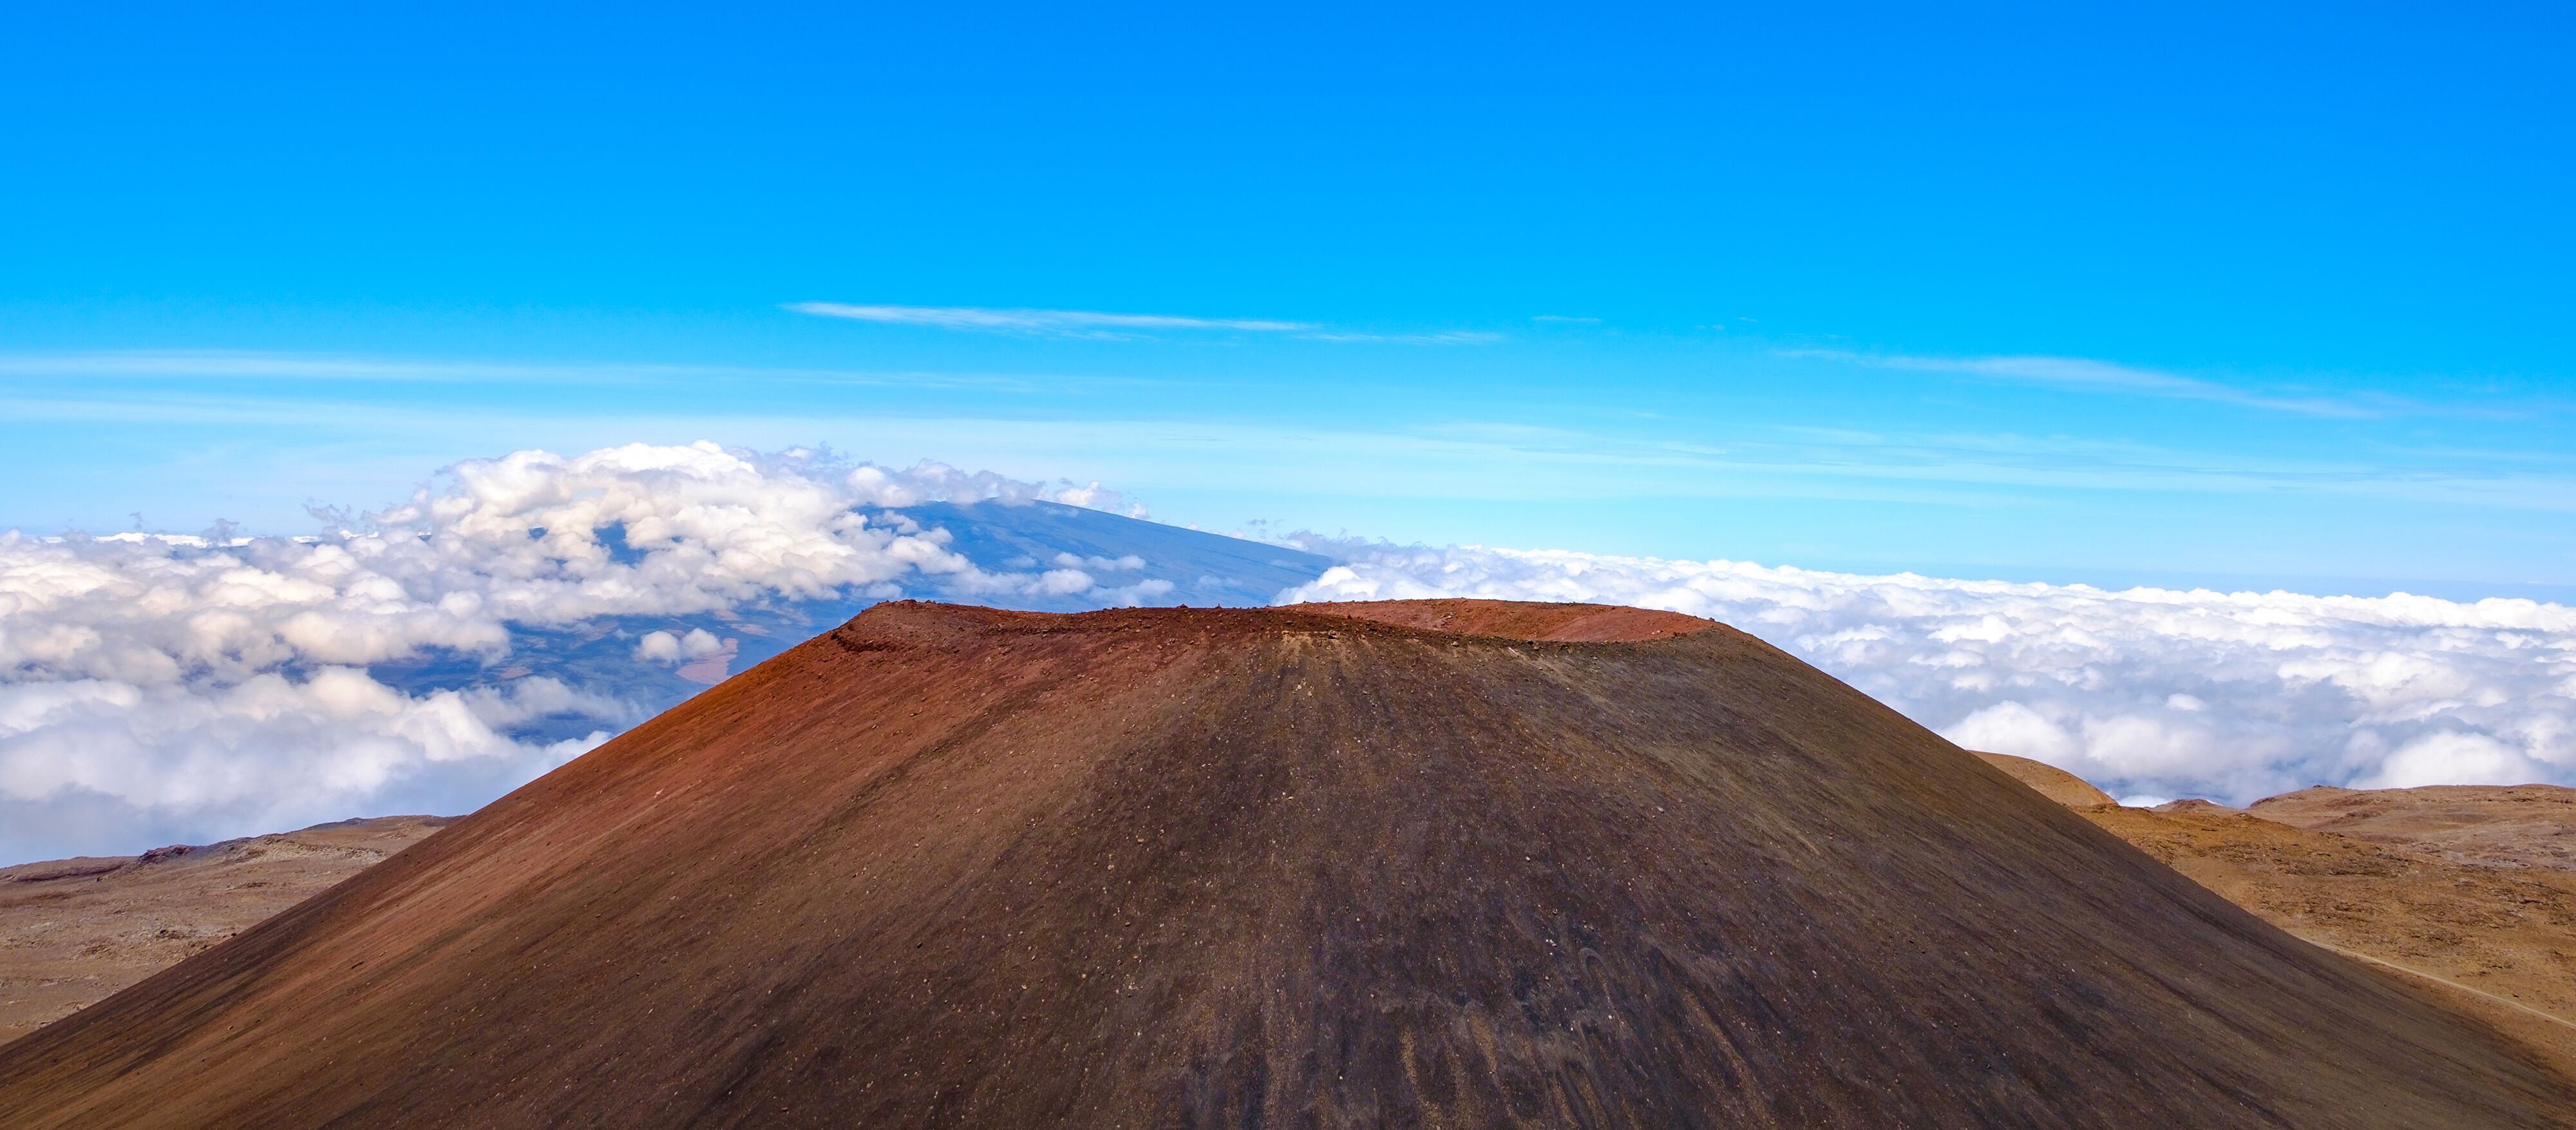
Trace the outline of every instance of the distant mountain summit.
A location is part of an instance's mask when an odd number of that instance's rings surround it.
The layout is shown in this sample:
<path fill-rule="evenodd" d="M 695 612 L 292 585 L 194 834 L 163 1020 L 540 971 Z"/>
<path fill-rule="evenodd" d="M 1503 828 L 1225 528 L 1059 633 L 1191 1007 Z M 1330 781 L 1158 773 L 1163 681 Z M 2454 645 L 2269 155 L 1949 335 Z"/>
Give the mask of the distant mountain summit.
<path fill-rule="evenodd" d="M 1738 631 L 1672 614 L 1593 606 L 1446 602 L 1046 614 L 906 602 L 881 605 L 681 705 L 310 902 L 0 1051 L 0 1124 L 15 1126 L 1732 1126 L 1736 1125 L 2511 1126 L 2562 1124 L 2576 1092 L 2486 1029 L 2262 923 L 1849 687 Z"/>
<path fill-rule="evenodd" d="M 1081 569 L 1104 591 L 1143 588 L 1136 603 L 1150 606 L 1266 605 L 1284 591 L 1313 581 L 1336 563 L 1330 558 L 1301 550 L 1046 501 L 988 500 L 969 504 L 928 503 L 886 512 L 948 535 L 948 547 L 990 572 L 1020 573 Z M 1039 611 L 1082 611 L 1101 607 L 1098 595 L 1039 592 L 998 603 Z"/>
<path fill-rule="evenodd" d="M 873 523 L 930 536 L 974 566 L 984 579 L 1011 578 L 1009 587 L 978 589 L 967 578 L 935 573 L 907 575 L 894 597 L 951 600 L 1033 611 L 1071 612 L 1118 606 L 1259 606 L 1322 575 L 1336 562 L 1316 553 L 1041 500 L 990 499 L 971 503 L 938 502 L 866 512 Z M 745 670 L 889 597 L 883 593 L 846 592 L 823 598 L 764 597 L 705 612 L 601 617 L 563 626 L 512 625 L 510 659 L 496 666 L 488 657 L 435 650 L 369 667 L 371 677 L 409 693 L 499 687 L 528 674 L 544 675 L 621 701 L 628 713 L 609 719 L 577 708 L 520 719 L 505 727 L 510 736 L 535 742 L 578 738 L 604 727 L 612 731 L 668 708 L 733 672 Z M 699 632 L 717 648 L 688 664 L 663 665 L 640 660 L 636 651 L 640 637 L 657 630 L 676 637 Z M 622 561 L 639 558 L 620 529 L 600 531 L 611 555 Z"/>

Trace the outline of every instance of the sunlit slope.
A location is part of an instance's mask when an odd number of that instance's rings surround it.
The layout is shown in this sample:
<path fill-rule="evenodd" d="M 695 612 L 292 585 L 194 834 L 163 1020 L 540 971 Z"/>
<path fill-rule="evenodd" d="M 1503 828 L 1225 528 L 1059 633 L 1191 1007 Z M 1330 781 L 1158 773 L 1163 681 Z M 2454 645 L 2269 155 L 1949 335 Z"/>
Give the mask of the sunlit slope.
<path fill-rule="evenodd" d="M 0 1124 L 54 1126 L 1569 1124 L 1638 1126 L 1880 1124 L 2495 1126 L 2547 1124 L 2576 1094 L 2481 1027 L 2273 929 L 1848 687 L 1737 631 L 1679 617 L 1567 605 L 1416 604 L 1257 610 L 1137 610 L 1062 616 L 921 604 L 886 604 L 663 715 L 310 903 L 0 1052 Z"/>

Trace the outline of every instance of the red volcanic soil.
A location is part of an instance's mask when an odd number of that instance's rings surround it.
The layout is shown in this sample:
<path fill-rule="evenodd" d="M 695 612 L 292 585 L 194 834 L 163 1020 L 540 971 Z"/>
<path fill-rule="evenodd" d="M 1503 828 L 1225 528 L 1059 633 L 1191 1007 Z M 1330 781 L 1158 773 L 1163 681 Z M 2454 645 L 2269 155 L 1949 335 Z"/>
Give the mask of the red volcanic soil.
<path fill-rule="evenodd" d="M 883 605 L 674 709 L 319 897 L 0 1051 L 0 1125 L 49 1126 L 1274 1125 L 1733 1125 L 2500 1126 L 2557 1124 L 2576 1092 L 2487 1029 L 2260 921 L 1859 693 L 1736 630 L 1606 610 L 1414 604 L 1044 615 L 911 603 Z"/>
<path fill-rule="evenodd" d="M 1692 633 L 1717 626 L 1714 621 L 1672 612 L 1628 607 L 1570 603 L 1539 603 L 1476 599 L 1427 599 L 1365 602 L 1317 603 L 1297 606 L 1298 611 L 1341 616 L 1449 633 L 1564 642 L 1610 642 L 1651 640 Z"/>

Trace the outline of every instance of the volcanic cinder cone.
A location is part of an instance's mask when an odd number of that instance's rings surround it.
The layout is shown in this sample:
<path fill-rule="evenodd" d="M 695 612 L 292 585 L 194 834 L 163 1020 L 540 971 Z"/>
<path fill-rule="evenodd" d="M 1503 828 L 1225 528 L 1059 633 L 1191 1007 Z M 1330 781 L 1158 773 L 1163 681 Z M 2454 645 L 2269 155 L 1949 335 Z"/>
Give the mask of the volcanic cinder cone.
<path fill-rule="evenodd" d="M 2512 1126 L 2550 1124 L 2576 1094 L 2492 1033 L 2261 923 L 1870 699 L 1740 632 L 1680 616 L 1583 606 L 1451 602 L 1261 610 L 1138 610 L 1055 616 L 922 604 L 886 605 L 690 701 L 320 897 L 0 1052 L 0 1125 L 39 1126 L 1079 1125 L 1725 1126 L 1730 1125 Z"/>

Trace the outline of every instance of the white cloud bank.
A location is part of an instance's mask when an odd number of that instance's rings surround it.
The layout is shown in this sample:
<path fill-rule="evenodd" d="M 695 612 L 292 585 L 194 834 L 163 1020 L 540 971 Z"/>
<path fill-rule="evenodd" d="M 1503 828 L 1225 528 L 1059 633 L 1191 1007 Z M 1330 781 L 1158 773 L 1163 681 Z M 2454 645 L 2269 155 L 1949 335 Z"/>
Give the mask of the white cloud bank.
<path fill-rule="evenodd" d="M 2576 780 L 2576 609 L 2518 599 L 2465 603 L 2405 595 L 2369 598 L 2061 586 L 1828 573 L 1722 561 L 1698 562 L 1475 548 L 1432 550 L 1375 547 L 1282 598 L 1282 602 L 1452 596 L 1617 603 L 1668 609 L 1723 620 L 1802 657 L 1970 748 L 2028 756 L 2066 768 L 2116 793 L 2213 797 L 2239 803 L 2319 782 L 2365 787 Z"/>
<path fill-rule="evenodd" d="M 43 537 L 0 531 L 0 862 L 68 851 L 133 850 L 133 828 L 200 841 L 385 810 L 453 809 L 553 767 L 635 720 L 633 706 L 573 689 L 544 672 L 520 673 L 503 691 L 478 688 L 410 694 L 371 678 L 367 665 L 446 655 L 494 669 L 511 656 L 513 626 L 564 627 L 603 617 L 708 613 L 759 600 L 893 596 L 903 587 L 974 598 L 1075 594 L 1108 605 L 1152 597 L 1138 585 L 1100 586 L 1082 569 L 988 573 L 949 548 L 947 535 L 882 511 L 926 502 L 1037 498 L 1110 509 L 1121 500 L 1096 485 L 1046 487 L 927 463 L 904 471 L 835 462 L 809 451 L 762 456 L 704 443 L 686 447 L 627 446 L 568 457 L 534 450 L 460 465 L 401 505 L 344 521 L 349 529 L 311 538 Z M 683 678 L 725 647 L 703 631 L 646 633 L 633 647 L 636 660 L 678 665 Z M 507 736 L 518 722 L 567 716 L 597 723 L 588 738 L 538 743 Z"/>
<path fill-rule="evenodd" d="M 898 579 L 928 576 L 961 593 L 1059 592 L 1059 579 L 983 572 L 947 547 L 945 534 L 866 514 L 865 510 L 997 498 L 1044 498 L 1079 505 L 1115 505 L 1115 495 L 1093 486 L 1050 488 L 929 464 L 899 472 L 868 465 L 840 467 L 804 451 L 762 457 L 703 443 L 685 448 L 632 445 L 568 458 L 535 450 L 451 467 L 448 486 L 351 522 L 359 529 L 318 538 L 242 538 L 215 544 L 187 537 L 39 538 L 0 532 L 0 678 L 12 682 L 93 678 L 157 685 L 207 677 L 233 681 L 289 663 L 365 665 L 437 648 L 496 657 L 508 649 L 507 624 L 563 625 L 603 616 L 709 612 L 764 597 L 819 598 L 854 593 L 894 596 Z"/>
<path fill-rule="evenodd" d="M 638 706 L 602 696 L 527 641 L 531 629 L 601 641 L 612 658 L 656 679 L 712 682 L 730 669 L 738 642 L 713 620 L 606 635 L 622 617 L 721 616 L 760 602 L 926 595 L 972 600 L 1113 606 L 1168 598 L 1172 582 L 1140 575 L 1146 559 L 1108 545 L 1026 554 L 1014 571 L 983 568 L 894 508 L 937 502 L 1038 498 L 1115 511 L 1123 501 L 1094 484 L 1045 486 L 931 464 L 898 471 L 799 451 L 766 456 L 705 445 L 630 446 L 568 456 L 533 451 L 459 465 L 406 501 L 312 538 L 40 537 L 0 532 L 0 862 L 221 838 L 386 811 L 461 812 L 554 766 L 637 720 Z M 2019 585 L 1542 552 L 1338 547 L 1347 563 L 1281 600 L 1464 596 L 1629 603 L 1707 615 L 1762 635 L 1966 745 L 2050 760 L 2123 795 L 2201 795 L 2240 801 L 2317 782 L 2392 787 L 2445 782 L 2576 781 L 2576 610 L 2519 600 L 2372 599 Z M 371 665 L 443 662 L 458 678 L 390 686 Z"/>

